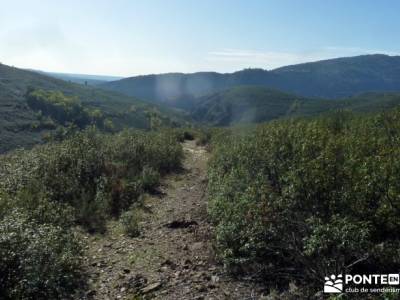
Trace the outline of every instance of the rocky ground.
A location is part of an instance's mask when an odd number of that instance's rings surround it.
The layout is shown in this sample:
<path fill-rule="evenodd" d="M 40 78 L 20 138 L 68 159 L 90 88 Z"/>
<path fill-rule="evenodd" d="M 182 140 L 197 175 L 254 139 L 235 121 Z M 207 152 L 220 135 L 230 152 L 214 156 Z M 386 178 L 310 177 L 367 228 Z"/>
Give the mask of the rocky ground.
<path fill-rule="evenodd" d="M 192 140 L 184 144 L 185 157 L 184 170 L 180 173 L 167 176 L 163 179 L 159 195 L 146 196 L 141 227 L 141 235 L 136 238 L 130 238 L 121 233 L 117 223 L 110 223 L 108 233 L 104 235 L 87 236 L 88 244 L 86 261 L 89 272 L 89 286 L 85 298 L 94 299 L 254 299 L 259 299 L 265 291 L 253 281 L 245 278 L 235 279 L 227 274 L 222 266 L 216 261 L 212 247 L 212 225 L 207 221 L 205 192 L 206 184 L 206 167 L 208 155 L 204 148 L 195 145 Z"/>

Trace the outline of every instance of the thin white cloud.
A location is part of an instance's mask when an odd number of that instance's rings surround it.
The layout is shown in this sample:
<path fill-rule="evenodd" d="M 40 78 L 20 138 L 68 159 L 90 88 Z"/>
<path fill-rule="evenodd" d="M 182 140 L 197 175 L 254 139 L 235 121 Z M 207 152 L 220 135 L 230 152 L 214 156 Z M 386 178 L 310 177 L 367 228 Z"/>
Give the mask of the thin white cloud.
<path fill-rule="evenodd" d="M 305 60 L 306 58 L 304 56 L 296 53 L 280 52 L 275 52 L 271 51 L 263 52 L 251 50 L 235 49 L 225 49 L 218 51 L 213 51 L 208 53 L 206 59 L 207 60 L 214 63 L 222 62 L 227 63 L 231 63 L 233 66 L 242 65 L 242 67 L 250 67 L 271 68 L 278 67 L 283 65 L 297 63 Z"/>

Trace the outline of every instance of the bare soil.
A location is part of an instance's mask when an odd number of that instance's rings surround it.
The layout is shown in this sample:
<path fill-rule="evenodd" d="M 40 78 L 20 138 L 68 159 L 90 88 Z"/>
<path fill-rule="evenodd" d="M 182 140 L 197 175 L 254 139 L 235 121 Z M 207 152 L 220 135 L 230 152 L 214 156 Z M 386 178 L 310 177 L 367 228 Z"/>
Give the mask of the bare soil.
<path fill-rule="evenodd" d="M 193 140 L 183 143 L 185 153 L 184 168 L 182 172 L 166 176 L 162 181 L 159 195 L 147 196 L 144 202 L 142 221 L 140 225 L 141 235 L 136 238 L 130 238 L 123 234 L 117 222 L 110 222 L 108 234 L 87 236 L 88 244 L 86 262 L 89 273 L 89 285 L 85 298 L 96 299 L 260 299 L 264 289 L 249 278 L 236 279 L 226 272 L 224 268 L 215 257 L 212 245 L 213 229 L 207 218 L 206 183 L 206 168 L 209 155 L 203 147 L 196 146 Z"/>

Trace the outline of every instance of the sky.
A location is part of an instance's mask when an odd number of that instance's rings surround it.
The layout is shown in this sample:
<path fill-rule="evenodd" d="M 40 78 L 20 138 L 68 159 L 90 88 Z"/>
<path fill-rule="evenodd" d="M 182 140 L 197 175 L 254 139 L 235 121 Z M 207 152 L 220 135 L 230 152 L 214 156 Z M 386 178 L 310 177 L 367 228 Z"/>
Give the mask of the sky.
<path fill-rule="evenodd" d="M 51 0 L 12 0 L 0 0 L 0 62 L 9 65 L 55 72 L 125 76 L 156 73 L 209 71 L 230 72 L 246 68 L 272 69 L 281 66 L 337 57 L 376 53 L 400 55 L 400 31 L 400 1 L 396 0 L 110 0 Z"/>

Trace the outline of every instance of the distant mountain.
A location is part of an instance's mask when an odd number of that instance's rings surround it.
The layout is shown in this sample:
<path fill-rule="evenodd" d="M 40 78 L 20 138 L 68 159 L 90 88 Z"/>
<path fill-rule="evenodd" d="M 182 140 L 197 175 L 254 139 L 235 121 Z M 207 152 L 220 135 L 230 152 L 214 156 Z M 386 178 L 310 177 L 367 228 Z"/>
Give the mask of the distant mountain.
<path fill-rule="evenodd" d="M 191 110 L 197 97 L 221 91 L 234 86 L 251 85 L 276 89 L 306 97 L 338 99 L 351 96 L 357 94 L 367 92 L 400 91 L 400 56 L 392 56 L 376 54 L 333 59 L 301 64 L 279 68 L 271 71 L 260 69 L 247 69 L 233 73 L 224 74 L 212 72 L 204 72 L 188 74 L 173 73 L 132 77 L 100 84 L 100 88 L 116 91 L 152 102 L 165 103 L 169 105 Z"/>
<path fill-rule="evenodd" d="M 368 55 L 334 59 L 279 68 L 272 71 L 278 79 L 277 81 L 276 88 L 311 97 L 338 98 L 348 97 L 357 94 L 367 92 L 400 91 L 400 56 L 377 55 Z"/>
<path fill-rule="evenodd" d="M 190 74 L 174 73 L 133 77 L 101 84 L 102 89 L 69 82 L 35 72 L 15 68 L 0 64 L 0 153 L 18 147 L 28 147 L 43 140 L 43 135 L 54 129 L 46 118 L 53 118 L 45 115 L 45 122 L 41 121 L 43 114 L 38 107 L 45 105 L 42 98 L 55 96 L 59 101 L 78 101 L 75 107 L 80 111 L 80 124 L 86 124 L 92 115 L 99 115 L 108 121 L 117 130 L 127 127 L 146 128 L 157 126 L 173 126 L 186 123 L 189 118 L 201 123 L 223 126 L 248 123 L 257 123 L 285 117 L 313 115 L 335 109 L 342 109 L 367 112 L 390 108 L 400 104 L 400 85 L 400 56 L 369 55 L 349 58 L 334 59 L 286 67 L 270 71 L 259 69 L 250 69 L 228 74 L 205 72 Z M 34 105 L 28 105 L 26 94 L 29 87 L 49 91 L 58 91 L 62 94 L 37 93 L 40 97 L 31 101 Z M 186 110 L 185 114 L 175 109 L 168 108 L 164 104 Z M 57 126 L 66 126 L 65 124 L 55 122 Z M 323 97 L 336 99 L 324 101 Z M 65 120 L 59 116 L 53 120 Z M 143 97 L 146 101 L 138 100 Z M 46 108 L 47 113 L 52 110 Z"/>
<path fill-rule="evenodd" d="M 103 90 L 68 82 L 31 71 L 24 70 L 0 64 L 0 153 L 18 147 L 28 147 L 38 142 L 42 142 L 42 138 L 50 129 L 45 126 L 38 126 L 38 119 L 40 114 L 29 106 L 27 103 L 26 93 L 29 87 L 36 89 L 40 89 L 50 91 L 58 91 L 67 97 L 76 97 L 85 110 L 98 110 L 106 118 L 111 120 L 116 130 L 127 127 L 144 128 L 142 129 L 150 128 L 157 117 L 157 124 L 162 124 L 173 126 L 178 124 L 184 121 L 179 114 L 170 109 L 159 106 L 152 105 L 135 98 L 113 92 Z"/>
<path fill-rule="evenodd" d="M 365 112 L 376 111 L 393 108 L 400 105 L 400 93 L 372 93 L 364 94 L 345 99 L 334 101 L 330 100 L 301 97 L 279 91 L 256 86 L 239 86 L 196 99 L 195 105 L 191 112 L 192 118 L 198 122 L 218 126 L 225 126 L 266 122 L 274 119 L 291 117 L 296 116 L 310 116 L 335 110 L 347 110 L 357 112 Z"/>
<path fill-rule="evenodd" d="M 82 84 L 87 85 L 97 85 L 101 83 L 105 83 L 106 82 L 119 80 L 123 78 L 123 77 L 114 76 L 100 75 L 77 74 L 67 73 L 47 72 L 39 70 L 29 70 L 32 71 L 37 72 L 52 77 L 64 80 L 70 82 Z"/>
<path fill-rule="evenodd" d="M 230 87 L 231 85 L 226 84 L 226 76 L 222 74 L 211 72 L 201 72 L 192 74 L 172 73 L 157 75 L 149 75 L 133 77 L 101 84 L 98 86 L 108 90 L 117 91 L 129 95 L 134 95 L 145 100 L 152 102 L 164 103 L 175 107 L 186 108 L 191 107 L 191 101 L 196 97 Z"/>

